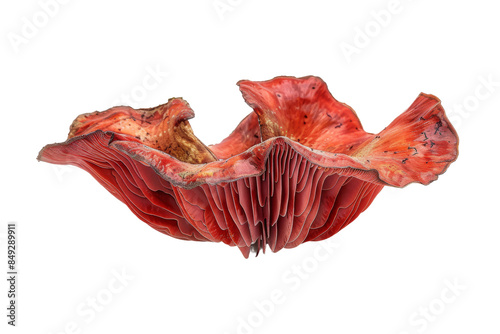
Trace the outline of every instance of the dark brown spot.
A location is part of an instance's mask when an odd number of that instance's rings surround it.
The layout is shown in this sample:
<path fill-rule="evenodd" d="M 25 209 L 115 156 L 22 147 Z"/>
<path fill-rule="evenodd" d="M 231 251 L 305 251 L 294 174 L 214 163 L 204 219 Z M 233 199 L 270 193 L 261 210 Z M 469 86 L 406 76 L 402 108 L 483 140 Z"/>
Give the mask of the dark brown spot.
<path fill-rule="evenodd" d="M 415 150 L 415 153 L 412 155 L 416 155 L 418 152 L 416 147 L 413 147 L 409 146 L 408 149 L 410 150 L 411 149 Z"/>
<path fill-rule="evenodd" d="M 436 129 L 434 134 L 437 134 L 439 132 L 440 135 L 442 135 L 440 131 L 439 130 L 441 126 L 442 128 L 442 123 L 440 119 L 435 125 L 435 129 Z"/>

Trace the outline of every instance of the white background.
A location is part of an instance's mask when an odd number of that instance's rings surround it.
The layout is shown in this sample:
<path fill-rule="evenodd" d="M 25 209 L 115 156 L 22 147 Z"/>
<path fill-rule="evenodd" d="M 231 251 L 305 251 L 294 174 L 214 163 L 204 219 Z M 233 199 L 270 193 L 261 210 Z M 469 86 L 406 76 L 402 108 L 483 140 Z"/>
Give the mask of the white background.
<path fill-rule="evenodd" d="M 429 0 L 323 1 L 206 0 L 202 1 L 29 1 L 3 2 L 0 8 L 1 36 L 0 88 L 1 132 L 0 217 L 1 267 L 6 270 L 6 222 L 17 221 L 19 242 L 18 327 L 6 326 L 7 284 L 3 278 L 0 285 L 1 332 L 16 333 L 314 333 L 499 333 L 500 295 L 497 134 L 500 102 L 500 21 L 493 1 L 433 1 Z M 369 209 L 327 243 L 307 243 L 296 248 L 245 260 L 238 249 L 219 244 L 179 241 L 152 230 L 82 170 L 36 162 L 36 155 L 45 144 L 64 141 L 72 121 L 77 115 L 129 102 L 133 107 L 153 107 L 179 95 L 187 100 L 197 115 L 191 123 L 196 135 L 208 145 L 221 141 L 251 110 L 242 99 L 235 84 L 239 79 L 266 80 L 278 75 L 318 75 L 326 81 L 334 97 L 353 106 L 367 131 L 379 132 L 410 105 L 421 91 L 438 96 L 460 136 L 460 157 L 439 180 L 426 187 L 415 183 L 403 189 L 385 187 Z M 114 280 L 117 271 L 127 274 L 125 284 Z M 321 247 L 336 244 L 331 254 Z M 87 304 L 95 297 L 98 311 Z M 281 295 L 278 301 L 270 302 L 271 295 Z M 349 47 L 357 53 L 342 52 Z"/>

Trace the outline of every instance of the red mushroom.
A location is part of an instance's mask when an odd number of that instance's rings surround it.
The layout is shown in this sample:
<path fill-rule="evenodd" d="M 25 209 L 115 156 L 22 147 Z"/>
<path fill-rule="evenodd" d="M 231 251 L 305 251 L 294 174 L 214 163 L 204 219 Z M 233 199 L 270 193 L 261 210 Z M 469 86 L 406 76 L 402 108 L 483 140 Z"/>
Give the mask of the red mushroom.
<path fill-rule="evenodd" d="M 68 138 L 65 142 L 44 146 L 37 159 L 50 163 L 75 165 L 87 171 L 110 192 L 125 204 L 142 220 L 158 231 L 179 239 L 221 242 L 238 247 L 246 258 L 252 249 L 257 252 L 267 246 L 274 252 L 306 242 L 327 239 L 351 222 L 368 207 L 384 186 L 403 187 L 412 182 L 427 184 L 437 179 L 458 156 L 458 138 L 437 97 L 421 93 L 409 108 L 378 134 L 365 133 L 355 112 L 348 106 L 334 99 L 320 77 L 300 77 L 278 77 L 261 83 L 245 80 L 238 82 L 245 101 L 254 109 L 222 143 L 206 147 L 193 133 L 188 121 L 195 114 L 186 101 L 177 97 L 155 108 L 138 110 L 121 106 L 104 111 L 81 115 L 72 124 Z"/>

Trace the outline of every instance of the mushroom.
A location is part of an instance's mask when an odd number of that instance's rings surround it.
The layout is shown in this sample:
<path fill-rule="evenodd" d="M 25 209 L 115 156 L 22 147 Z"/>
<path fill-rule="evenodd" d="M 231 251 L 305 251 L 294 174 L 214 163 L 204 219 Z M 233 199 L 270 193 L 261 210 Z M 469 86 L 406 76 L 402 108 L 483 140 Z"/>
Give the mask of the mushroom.
<path fill-rule="evenodd" d="M 311 76 L 299 78 L 282 76 L 266 81 L 241 80 L 238 84 L 245 100 L 254 110 L 219 144 L 206 146 L 193 133 L 188 121 L 194 114 L 188 103 L 180 98 L 170 99 L 167 103 L 151 109 L 135 109 L 121 105 L 104 111 L 80 115 L 73 123 L 67 141 L 45 146 L 39 153 L 38 160 L 56 164 L 70 164 L 84 169 L 117 198 L 128 206 L 136 216 L 158 231 L 179 239 L 220 242 L 238 247 L 244 256 L 270 248 L 273 252 L 297 246 L 305 242 L 323 240 L 335 234 L 351 222 L 369 206 L 384 186 L 402 187 L 414 182 L 426 185 L 438 178 L 458 156 L 458 136 L 447 118 L 438 98 L 432 95 L 421 93 L 409 108 L 377 135 L 365 132 L 356 114 L 349 106 L 334 99 L 322 78 Z"/>

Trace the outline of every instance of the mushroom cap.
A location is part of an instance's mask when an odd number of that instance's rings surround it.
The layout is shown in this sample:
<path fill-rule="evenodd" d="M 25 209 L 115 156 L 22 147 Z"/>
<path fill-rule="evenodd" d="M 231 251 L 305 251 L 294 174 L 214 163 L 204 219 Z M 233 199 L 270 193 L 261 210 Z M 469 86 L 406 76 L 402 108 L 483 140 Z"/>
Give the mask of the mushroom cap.
<path fill-rule="evenodd" d="M 189 240 L 222 242 L 238 247 L 246 258 L 252 249 L 257 252 L 268 247 L 275 252 L 283 248 L 293 248 L 304 242 L 322 240 L 331 236 L 347 225 L 366 209 L 384 186 L 403 187 L 413 182 L 429 184 L 445 171 L 458 156 L 458 136 L 447 118 L 438 98 L 421 93 L 409 108 L 378 134 L 365 133 L 355 112 L 348 106 L 335 100 L 322 80 L 313 76 L 299 78 L 282 76 L 266 81 L 241 80 L 238 84 L 245 100 L 254 110 L 220 144 L 205 146 L 193 133 L 188 121 L 195 114 L 183 98 L 174 98 L 155 108 L 141 109 L 119 106 L 104 111 L 80 115 L 72 124 L 66 142 L 47 145 L 41 150 L 38 159 L 50 163 L 75 165 L 87 171 L 110 192 L 129 207 L 139 218 L 157 230 L 176 238 Z"/>

